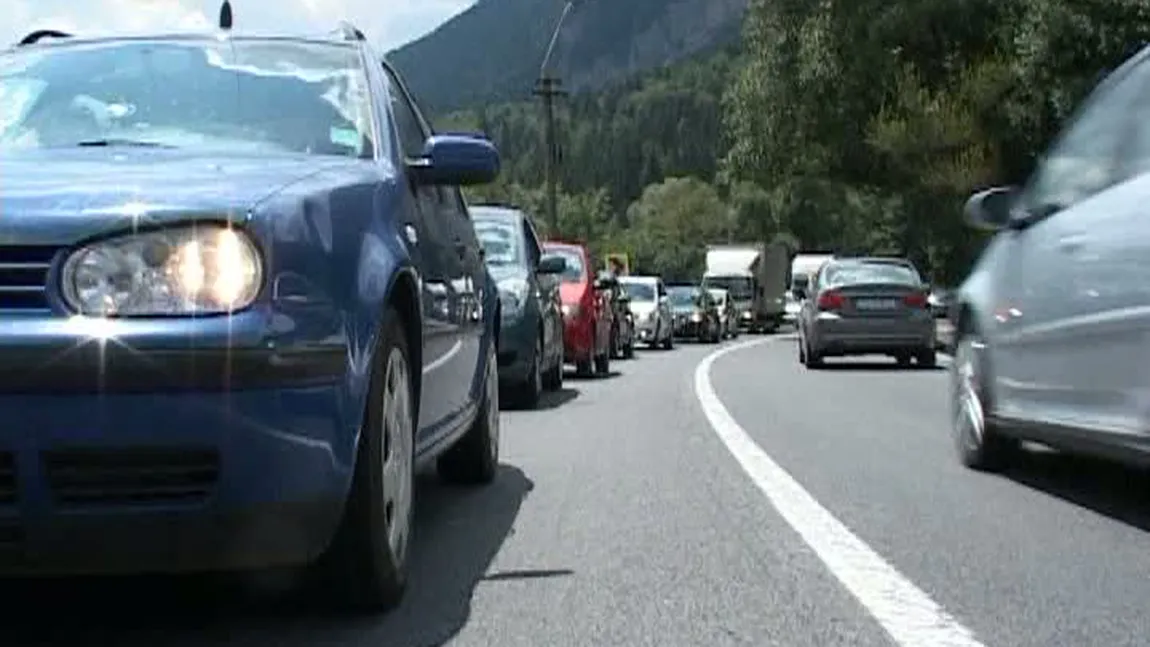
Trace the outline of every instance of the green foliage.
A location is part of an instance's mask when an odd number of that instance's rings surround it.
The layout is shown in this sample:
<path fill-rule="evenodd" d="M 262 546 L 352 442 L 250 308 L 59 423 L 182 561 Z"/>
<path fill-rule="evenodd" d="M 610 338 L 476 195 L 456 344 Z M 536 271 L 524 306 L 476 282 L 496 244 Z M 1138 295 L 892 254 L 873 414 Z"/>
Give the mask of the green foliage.
<path fill-rule="evenodd" d="M 960 225 L 957 215 L 970 190 L 992 183 L 1022 181 L 1037 155 L 1094 84 L 1101 70 L 1113 67 L 1150 36 L 1150 6 L 1143 1 L 1085 2 L 1074 0 L 954 0 L 819 2 L 796 0 L 754 0 L 745 23 L 746 65 L 737 73 L 724 99 L 726 130 L 733 144 L 722 163 L 724 177 L 755 182 L 776 198 L 772 218 L 808 246 L 889 250 L 908 254 L 939 280 L 956 280 L 965 270 L 982 242 Z"/>

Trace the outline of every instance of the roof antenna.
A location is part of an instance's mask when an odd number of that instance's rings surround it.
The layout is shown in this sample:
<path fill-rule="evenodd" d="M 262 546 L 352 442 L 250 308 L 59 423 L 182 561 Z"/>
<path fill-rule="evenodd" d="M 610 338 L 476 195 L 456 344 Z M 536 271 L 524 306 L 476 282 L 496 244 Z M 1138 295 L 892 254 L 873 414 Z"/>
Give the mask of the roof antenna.
<path fill-rule="evenodd" d="M 233 25 L 233 13 L 230 0 L 224 0 L 220 10 L 219 19 L 219 28 L 223 30 L 231 30 Z"/>

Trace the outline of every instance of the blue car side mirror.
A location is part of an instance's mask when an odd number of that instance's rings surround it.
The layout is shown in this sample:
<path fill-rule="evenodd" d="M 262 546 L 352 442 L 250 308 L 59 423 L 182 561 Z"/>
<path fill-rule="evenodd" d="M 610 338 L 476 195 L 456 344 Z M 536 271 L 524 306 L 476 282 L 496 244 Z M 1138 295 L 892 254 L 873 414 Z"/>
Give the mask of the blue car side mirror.
<path fill-rule="evenodd" d="M 419 158 L 409 161 L 408 168 L 417 183 L 428 185 L 443 185 L 464 186 L 488 183 L 494 181 L 500 172 L 501 161 L 498 151 L 491 141 L 481 136 L 461 134 L 440 134 L 429 137 Z"/>

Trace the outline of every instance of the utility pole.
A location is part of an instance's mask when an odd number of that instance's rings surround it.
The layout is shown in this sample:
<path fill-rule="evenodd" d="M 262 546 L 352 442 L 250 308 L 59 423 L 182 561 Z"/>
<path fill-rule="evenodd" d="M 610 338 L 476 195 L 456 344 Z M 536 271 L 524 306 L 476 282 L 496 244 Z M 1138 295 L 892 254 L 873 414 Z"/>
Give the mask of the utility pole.
<path fill-rule="evenodd" d="M 544 111 L 544 124 L 545 172 L 547 185 L 548 231 L 549 237 L 559 237 L 558 209 L 557 202 L 558 169 L 560 158 L 556 135 L 555 99 L 566 94 L 561 88 L 561 81 L 549 71 L 550 62 L 559 38 L 563 24 L 567 17 L 577 5 L 585 4 L 584 0 L 567 0 L 554 26 L 547 48 L 540 66 L 540 70 L 534 94 L 542 98 Z"/>
<path fill-rule="evenodd" d="M 545 175 L 547 187 L 547 212 L 549 235 L 553 237 L 558 236 L 559 230 L 557 203 L 559 154 L 556 135 L 555 100 L 567 93 L 561 89 L 561 83 L 560 79 L 547 75 L 539 77 L 534 93 L 542 98 L 544 111 L 545 163 Z"/>

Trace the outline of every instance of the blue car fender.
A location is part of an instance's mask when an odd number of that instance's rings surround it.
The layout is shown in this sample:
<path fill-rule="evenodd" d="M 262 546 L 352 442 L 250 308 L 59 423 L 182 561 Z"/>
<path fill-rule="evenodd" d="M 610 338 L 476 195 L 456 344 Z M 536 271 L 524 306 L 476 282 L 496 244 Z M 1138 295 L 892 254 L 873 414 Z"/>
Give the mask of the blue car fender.
<path fill-rule="evenodd" d="M 420 275 L 402 233 L 400 213 L 411 207 L 396 181 L 379 182 L 379 176 L 354 165 L 320 172 L 288 187 L 255 209 L 255 225 L 266 242 L 274 307 L 285 330 L 323 329 L 331 340 L 347 347 L 346 373 L 342 388 L 345 432 L 332 443 L 333 459 L 346 469 L 349 485 L 368 395 L 371 373 L 388 303 L 394 303 L 409 321 L 408 338 L 412 377 L 417 390 L 421 375 L 422 327 L 419 297 Z"/>

